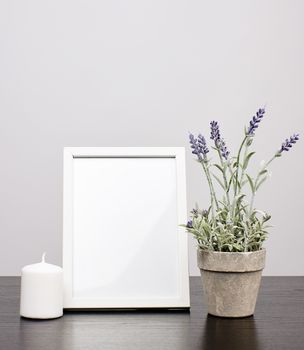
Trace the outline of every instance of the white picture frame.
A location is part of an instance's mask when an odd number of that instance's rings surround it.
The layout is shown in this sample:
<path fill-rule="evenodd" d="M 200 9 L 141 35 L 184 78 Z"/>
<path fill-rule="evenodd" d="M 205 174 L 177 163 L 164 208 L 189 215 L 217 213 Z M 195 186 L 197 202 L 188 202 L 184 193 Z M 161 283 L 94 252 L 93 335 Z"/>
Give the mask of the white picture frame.
<path fill-rule="evenodd" d="M 185 151 L 183 147 L 65 147 L 64 151 L 64 208 L 63 241 L 64 309 L 161 308 L 190 308 L 187 234 L 179 224 L 185 223 L 187 219 L 186 198 Z"/>

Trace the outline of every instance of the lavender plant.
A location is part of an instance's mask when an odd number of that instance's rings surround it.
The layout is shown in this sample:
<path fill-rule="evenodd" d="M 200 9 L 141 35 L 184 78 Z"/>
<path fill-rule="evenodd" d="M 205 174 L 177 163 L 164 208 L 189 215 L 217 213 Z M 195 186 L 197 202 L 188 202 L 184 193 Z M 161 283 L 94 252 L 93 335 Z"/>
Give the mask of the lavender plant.
<path fill-rule="evenodd" d="M 212 149 L 218 154 L 219 163 L 212 163 L 208 156 L 209 150 L 206 140 L 200 133 L 197 138 L 193 134 L 189 134 L 189 142 L 193 153 L 202 167 L 209 186 L 210 196 L 210 208 L 201 211 L 197 206 L 191 211 L 189 220 L 186 225 L 181 225 L 196 238 L 199 247 L 204 250 L 228 252 L 247 252 L 260 250 L 268 234 L 270 215 L 254 207 L 254 201 L 257 192 L 269 176 L 269 165 L 277 158 L 281 157 L 284 152 L 289 151 L 299 139 L 299 135 L 295 134 L 285 140 L 269 161 L 263 162 L 256 176 L 252 177 L 248 172 L 248 165 L 255 152 L 250 151 L 256 131 L 265 115 L 265 109 L 261 108 L 256 113 L 245 130 L 243 139 L 241 143 L 236 157 L 232 157 L 221 134 L 218 122 L 214 121 L 210 123 L 211 134 L 210 138 L 213 142 Z M 215 190 L 215 182 L 224 191 L 219 197 Z M 247 194 L 249 188 L 250 195 Z"/>

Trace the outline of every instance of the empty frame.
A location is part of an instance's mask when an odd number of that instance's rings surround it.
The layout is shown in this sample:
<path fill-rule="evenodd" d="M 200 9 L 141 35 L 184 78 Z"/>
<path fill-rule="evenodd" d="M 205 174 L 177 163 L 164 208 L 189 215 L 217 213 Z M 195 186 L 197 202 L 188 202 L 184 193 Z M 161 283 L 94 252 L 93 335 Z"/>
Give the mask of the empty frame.
<path fill-rule="evenodd" d="M 63 251 L 64 285 L 64 308 L 185 308 L 190 306 L 189 297 L 187 235 L 178 225 L 186 221 L 186 204 L 184 148 L 177 147 L 153 148 L 64 148 L 64 228 Z"/>

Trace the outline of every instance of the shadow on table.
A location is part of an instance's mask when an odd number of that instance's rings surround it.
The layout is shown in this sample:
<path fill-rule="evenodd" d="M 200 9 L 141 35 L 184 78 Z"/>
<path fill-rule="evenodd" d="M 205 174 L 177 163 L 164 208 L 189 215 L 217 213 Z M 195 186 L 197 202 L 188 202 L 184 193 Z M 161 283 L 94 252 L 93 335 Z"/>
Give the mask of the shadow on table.
<path fill-rule="evenodd" d="M 231 349 L 235 350 L 242 349 L 240 350 L 261 349 L 259 342 L 255 321 L 253 316 L 251 317 L 237 319 L 229 318 L 221 318 L 210 315 L 208 315 L 206 319 L 204 330 L 201 338 L 200 345 L 201 349 Z"/>

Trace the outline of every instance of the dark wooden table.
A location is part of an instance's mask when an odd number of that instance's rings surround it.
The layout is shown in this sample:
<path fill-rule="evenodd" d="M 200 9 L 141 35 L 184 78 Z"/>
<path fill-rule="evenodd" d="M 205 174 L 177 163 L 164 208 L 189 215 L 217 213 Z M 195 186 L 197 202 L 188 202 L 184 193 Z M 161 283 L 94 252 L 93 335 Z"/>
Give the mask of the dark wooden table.
<path fill-rule="evenodd" d="M 263 277 L 259 298 L 257 304 L 255 316 L 241 319 L 222 319 L 207 315 L 206 308 L 203 302 L 202 287 L 199 277 L 191 277 L 191 311 L 146 311 L 66 312 L 62 318 L 42 321 L 19 318 L 19 307 L 20 277 L 0 277 L 0 350 L 13 350 L 17 349 L 28 350 L 70 350 L 77 349 L 81 350 L 102 349 L 154 349 L 158 350 L 209 349 L 231 349 L 235 350 L 266 349 L 285 350 L 304 349 L 304 277 Z"/>

